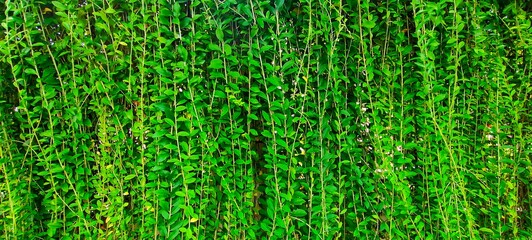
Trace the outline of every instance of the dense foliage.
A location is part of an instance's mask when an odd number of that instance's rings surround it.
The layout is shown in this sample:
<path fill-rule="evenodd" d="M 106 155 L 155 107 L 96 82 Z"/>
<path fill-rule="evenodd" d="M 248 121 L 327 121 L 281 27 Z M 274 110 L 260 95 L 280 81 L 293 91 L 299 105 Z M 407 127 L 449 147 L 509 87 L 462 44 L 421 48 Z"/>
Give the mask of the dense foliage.
<path fill-rule="evenodd" d="M 311 0 L 290 1 L 276 0 L 177 0 L 39 1 L 13 0 L 0 4 L 0 238 L 13 239 L 146 239 L 385 239 L 532 238 L 531 179 L 532 175 L 531 76 L 532 49 L 531 6 L 520 1 L 458 0 L 355 0 L 351 1 Z"/>

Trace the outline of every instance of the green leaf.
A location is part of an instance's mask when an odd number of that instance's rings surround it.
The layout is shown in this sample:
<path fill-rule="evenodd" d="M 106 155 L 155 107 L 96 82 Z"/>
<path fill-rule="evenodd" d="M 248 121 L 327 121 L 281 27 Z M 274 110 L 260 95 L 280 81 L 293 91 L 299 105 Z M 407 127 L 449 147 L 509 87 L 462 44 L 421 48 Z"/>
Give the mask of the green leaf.
<path fill-rule="evenodd" d="M 222 69 L 224 67 L 223 62 L 222 60 L 218 59 L 213 59 L 208 67 L 208 68 L 215 69 Z"/>
<path fill-rule="evenodd" d="M 281 71 L 284 72 L 285 72 L 292 67 L 295 63 L 293 60 L 291 60 L 283 64 Z"/>
<path fill-rule="evenodd" d="M 263 111 L 262 110 L 262 115 L 264 120 L 267 122 L 271 122 L 270 116 L 267 112 Z"/>
<path fill-rule="evenodd" d="M 30 75 L 37 75 L 37 71 L 36 73 L 35 69 L 31 68 L 28 68 L 24 70 L 24 72 Z"/>
<path fill-rule="evenodd" d="M 124 179 L 124 180 L 128 181 L 136 177 L 136 175 L 134 174 L 129 174 L 131 175 L 127 175 Z"/>
<path fill-rule="evenodd" d="M 276 140 L 278 144 L 286 149 L 288 149 L 288 145 L 287 145 L 286 141 L 280 138 L 279 138 Z"/>
<path fill-rule="evenodd" d="M 220 42 L 223 42 L 224 40 L 224 34 L 222 29 L 221 28 L 217 28 L 215 34 L 216 32 L 216 36 Z"/>
<path fill-rule="evenodd" d="M 291 215 L 295 216 L 296 217 L 302 217 L 307 216 L 307 212 L 305 210 L 301 209 L 297 209 L 293 211 L 292 211 Z"/>
<path fill-rule="evenodd" d="M 276 0 L 275 3 L 276 10 L 278 10 L 282 8 L 284 4 L 285 0 Z"/>
<path fill-rule="evenodd" d="M 363 25 L 362 23 L 363 27 L 364 27 L 368 29 L 371 29 L 375 27 L 376 25 L 375 21 L 373 21 L 363 20 Z"/>
<path fill-rule="evenodd" d="M 52 3 L 56 8 L 56 10 L 62 12 L 66 10 L 68 8 L 64 5 L 62 5 L 64 4 L 58 1 L 52 1 Z"/>
<path fill-rule="evenodd" d="M 152 107 L 154 107 L 156 111 L 166 112 L 167 111 L 170 109 L 170 105 L 169 107 L 168 103 L 164 102 L 159 102 L 152 104 Z"/>
<path fill-rule="evenodd" d="M 257 117 L 258 116 L 252 113 L 248 115 L 248 118 L 252 120 L 256 120 L 256 121 L 260 119 Z"/>
<path fill-rule="evenodd" d="M 175 110 L 175 112 L 180 112 L 186 110 L 187 107 L 185 106 L 177 106 Z"/>
<path fill-rule="evenodd" d="M 188 132 L 184 132 L 183 131 L 179 132 L 175 135 L 182 137 L 188 137 L 190 134 Z"/>
<path fill-rule="evenodd" d="M 106 9 L 105 12 L 106 13 L 108 14 L 112 14 L 116 13 L 116 10 L 110 7 Z"/>
<path fill-rule="evenodd" d="M 225 93 L 226 92 L 224 92 L 220 90 L 216 90 L 214 94 L 214 96 L 218 98 L 222 98 L 225 99 L 227 97 Z"/>
<path fill-rule="evenodd" d="M 169 70 L 165 69 L 161 68 L 163 67 L 157 66 L 159 67 L 155 67 L 157 68 L 155 69 L 158 74 L 165 77 L 170 78 L 172 77 L 172 74 Z"/>
<path fill-rule="evenodd" d="M 268 138 L 273 138 L 273 136 L 271 132 L 267 130 L 263 130 L 261 133 L 262 135 Z"/>
<path fill-rule="evenodd" d="M 232 49 L 230 45 L 228 44 L 224 44 L 224 50 L 226 55 L 231 55 L 232 53 Z"/>
<path fill-rule="evenodd" d="M 161 215 L 164 219 L 168 220 L 170 216 L 169 215 L 168 211 L 164 210 L 161 210 L 159 211 Z"/>
<path fill-rule="evenodd" d="M 221 51 L 221 50 L 220 46 L 212 43 L 209 43 L 208 47 L 210 50 L 217 51 Z"/>
<path fill-rule="evenodd" d="M 333 194 L 337 193 L 337 188 L 334 186 L 326 186 L 325 189 L 326 192 L 330 194 Z"/>
<path fill-rule="evenodd" d="M 164 146 L 166 148 L 170 150 L 177 150 L 178 148 L 179 147 L 174 144 L 168 144 Z"/>
<path fill-rule="evenodd" d="M 53 134 L 53 130 L 48 130 L 41 132 L 41 136 L 48 137 L 52 137 L 54 133 Z"/>
<path fill-rule="evenodd" d="M 447 95 L 445 94 L 441 94 L 437 95 L 434 99 L 434 103 L 436 104 L 447 97 Z"/>
<path fill-rule="evenodd" d="M 163 121 L 169 125 L 172 126 L 174 126 L 175 123 L 173 119 L 165 118 Z"/>

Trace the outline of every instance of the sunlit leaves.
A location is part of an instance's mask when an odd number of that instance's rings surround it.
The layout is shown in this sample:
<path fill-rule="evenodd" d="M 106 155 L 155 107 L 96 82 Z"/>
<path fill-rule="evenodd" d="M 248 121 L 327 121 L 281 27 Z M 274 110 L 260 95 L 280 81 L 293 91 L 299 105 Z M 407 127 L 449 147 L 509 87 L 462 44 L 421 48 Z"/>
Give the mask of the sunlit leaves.
<path fill-rule="evenodd" d="M 147 1 L 124 4 L 54 1 L 48 4 L 29 5 L 11 1 L 0 12 L 0 83 L 0 201 L 0 228 L 7 238 L 91 238 L 248 239 L 301 239 L 516 238 L 529 238 L 530 128 L 530 63 L 530 26 L 525 4 L 475 1 L 350 1 L 346 2 L 278 1 L 229 1 Z"/>

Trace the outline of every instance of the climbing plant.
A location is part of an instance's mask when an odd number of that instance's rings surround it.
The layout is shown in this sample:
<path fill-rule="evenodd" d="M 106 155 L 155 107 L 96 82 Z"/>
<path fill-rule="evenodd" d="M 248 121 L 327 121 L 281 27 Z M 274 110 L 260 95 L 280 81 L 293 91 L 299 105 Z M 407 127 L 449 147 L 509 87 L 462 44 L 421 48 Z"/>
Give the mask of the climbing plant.
<path fill-rule="evenodd" d="M 0 6 L 0 234 L 7 239 L 326 239 L 524 239 L 532 237 L 531 182 L 532 175 L 531 78 L 531 7 L 526 1 L 428 0 L 329 1 L 237 0 L 34 1 L 14 0 Z"/>

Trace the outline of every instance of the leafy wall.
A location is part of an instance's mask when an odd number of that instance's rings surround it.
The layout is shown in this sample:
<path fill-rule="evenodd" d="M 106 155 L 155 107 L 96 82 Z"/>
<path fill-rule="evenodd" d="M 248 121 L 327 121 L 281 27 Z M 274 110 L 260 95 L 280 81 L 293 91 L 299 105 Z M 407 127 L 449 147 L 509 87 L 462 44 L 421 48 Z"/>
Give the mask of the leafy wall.
<path fill-rule="evenodd" d="M 13 0 L 0 5 L 0 229 L 3 239 L 53 238 L 58 239 L 144 239 L 385 239 L 532 238 L 531 179 L 531 50 L 530 5 L 523 1 L 445 0 L 436 1 L 366 0 L 342 1 L 220 0 L 42 1 Z"/>

